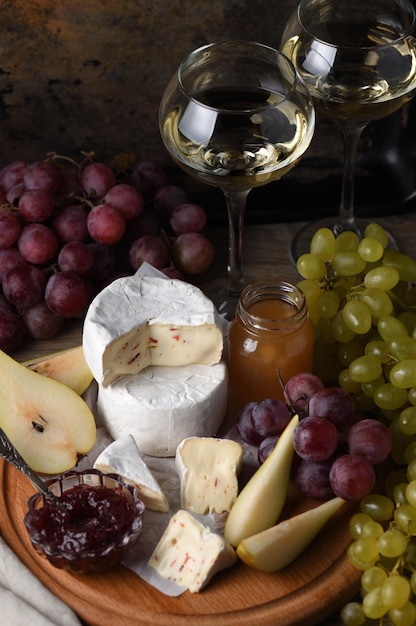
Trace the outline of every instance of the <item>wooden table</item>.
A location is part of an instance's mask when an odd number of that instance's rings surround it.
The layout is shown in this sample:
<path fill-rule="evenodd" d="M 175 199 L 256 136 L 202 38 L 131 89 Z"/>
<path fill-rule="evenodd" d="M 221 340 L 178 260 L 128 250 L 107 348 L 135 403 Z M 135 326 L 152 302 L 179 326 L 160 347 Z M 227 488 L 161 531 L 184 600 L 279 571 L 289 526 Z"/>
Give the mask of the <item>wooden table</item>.
<path fill-rule="evenodd" d="M 288 249 L 289 243 L 293 235 L 302 224 L 275 224 L 247 226 L 244 233 L 244 261 L 246 276 L 248 281 L 266 278 L 277 278 L 295 282 L 299 278 L 289 259 Z M 79 344 L 81 341 L 82 325 L 80 321 L 71 321 L 57 337 L 48 341 L 34 341 L 27 344 L 14 355 L 19 361 L 49 353 Z M 415 255 L 416 237 L 416 215 L 407 215 L 388 218 L 382 222 L 388 227 L 398 243 L 399 249 L 412 255 Z M 214 264 L 205 275 L 198 277 L 198 283 L 202 283 L 206 280 L 223 276 L 226 263 L 227 249 L 227 229 L 216 229 L 209 232 L 210 237 L 215 243 L 217 253 Z M 322 622 L 322 626 L 340 626 L 339 616 L 335 616 Z M 329 612 L 322 609 L 322 615 L 327 616 Z M 322 607 L 326 606 L 323 598 Z"/>

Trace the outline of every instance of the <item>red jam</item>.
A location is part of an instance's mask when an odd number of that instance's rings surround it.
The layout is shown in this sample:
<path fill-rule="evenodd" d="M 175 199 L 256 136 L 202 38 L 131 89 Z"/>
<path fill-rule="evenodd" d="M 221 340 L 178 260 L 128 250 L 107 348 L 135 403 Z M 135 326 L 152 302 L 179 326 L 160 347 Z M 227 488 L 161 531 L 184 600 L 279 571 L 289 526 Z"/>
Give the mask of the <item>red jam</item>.
<path fill-rule="evenodd" d="M 123 493 L 122 486 L 118 489 L 111 489 L 102 485 L 92 486 L 78 485 L 67 490 L 59 498 L 65 506 L 66 511 L 45 501 L 44 506 L 33 513 L 32 525 L 39 533 L 42 539 L 53 549 L 67 555 L 76 555 L 82 552 L 99 549 L 116 541 L 131 529 L 135 516 L 134 507 L 126 498 Z"/>

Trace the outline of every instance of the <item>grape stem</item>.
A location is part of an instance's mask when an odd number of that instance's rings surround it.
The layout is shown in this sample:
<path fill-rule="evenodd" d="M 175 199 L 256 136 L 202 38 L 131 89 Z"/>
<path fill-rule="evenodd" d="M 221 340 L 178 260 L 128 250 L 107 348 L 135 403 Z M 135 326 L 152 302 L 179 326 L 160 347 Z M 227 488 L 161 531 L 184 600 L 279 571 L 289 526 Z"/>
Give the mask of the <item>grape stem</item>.
<path fill-rule="evenodd" d="M 286 388 L 282 378 L 281 373 L 279 368 L 276 368 L 276 371 L 278 379 L 282 389 L 284 398 L 291 417 L 294 417 L 298 412 L 295 405 L 288 394 L 286 390 Z"/>

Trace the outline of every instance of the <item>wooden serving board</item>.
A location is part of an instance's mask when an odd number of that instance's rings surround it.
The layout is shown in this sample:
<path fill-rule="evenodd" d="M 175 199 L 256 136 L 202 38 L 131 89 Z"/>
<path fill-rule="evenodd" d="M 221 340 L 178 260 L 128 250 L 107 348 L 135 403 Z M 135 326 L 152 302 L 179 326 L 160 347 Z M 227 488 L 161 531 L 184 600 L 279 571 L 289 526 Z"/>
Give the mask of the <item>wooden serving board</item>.
<path fill-rule="evenodd" d="M 70 606 L 87 625 L 94 626 L 226 626 L 313 626 L 335 613 L 356 594 L 359 586 L 360 572 L 351 566 L 346 556 L 346 549 L 351 540 L 348 527 L 354 507 L 346 503 L 299 559 L 279 573 L 266 574 L 250 568 L 240 562 L 235 566 L 216 575 L 207 587 L 198 594 L 187 592 L 176 598 L 166 596 L 149 585 L 133 572 L 121 566 L 100 575 L 73 575 L 54 568 L 33 550 L 23 521 L 28 497 L 34 492 L 30 482 L 2 459 L 0 463 L 0 531 L 6 541 L 26 565 L 48 589 Z M 290 515 L 317 504 L 290 492 L 285 515 Z"/>

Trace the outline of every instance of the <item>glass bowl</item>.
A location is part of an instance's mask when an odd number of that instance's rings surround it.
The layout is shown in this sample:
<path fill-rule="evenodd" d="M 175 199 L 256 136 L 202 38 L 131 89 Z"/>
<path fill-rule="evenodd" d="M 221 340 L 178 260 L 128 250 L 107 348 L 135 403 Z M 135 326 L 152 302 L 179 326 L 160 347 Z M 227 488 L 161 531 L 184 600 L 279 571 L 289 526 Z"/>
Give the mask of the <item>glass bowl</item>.
<path fill-rule="evenodd" d="M 106 474 L 94 469 L 83 471 L 70 471 L 56 478 L 46 481 L 52 492 L 62 500 L 67 510 L 62 510 L 39 493 L 29 497 L 28 508 L 24 521 L 33 546 L 38 553 L 49 560 L 55 567 L 77 573 L 99 572 L 119 564 L 123 559 L 129 549 L 137 543 L 142 529 L 142 520 L 145 508 L 138 491 L 134 486 L 127 484 L 117 474 Z"/>

